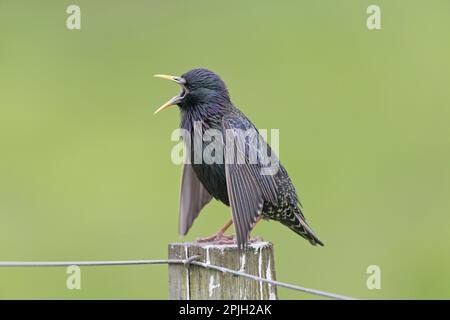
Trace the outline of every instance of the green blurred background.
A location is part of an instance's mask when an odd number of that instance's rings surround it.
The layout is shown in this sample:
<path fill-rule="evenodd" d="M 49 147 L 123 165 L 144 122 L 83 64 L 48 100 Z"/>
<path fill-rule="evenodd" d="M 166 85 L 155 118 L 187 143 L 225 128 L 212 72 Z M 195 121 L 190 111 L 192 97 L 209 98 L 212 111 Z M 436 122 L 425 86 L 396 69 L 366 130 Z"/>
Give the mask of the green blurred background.
<path fill-rule="evenodd" d="M 206 67 L 220 74 L 228 85 L 233 100 L 259 128 L 280 128 L 280 157 L 298 189 L 308 220 L 326 244 L 324 248 L 313 247 L 277 222 L 261 222 L 253 232 L 274 243 L 278 280 L 362 298 L 450 298 L 450 167 L 450 61 L 450 1 L 375 1 L 382 9 L 382 31 L 369 31 L 366 27 L 366 9 L 373 1 L 160 1 L 75 1 L 81 8 L 82 30 L 66 30 L 66 9 L 73 1 L 0 1 L 0 261 L 158 259 L 167 257 L 167 244 L 211 234 L 230 216 L 229 209 L 218 203 L 209 204 L 186 238 L 180 239 L 177 234 L 180 168 L 170 162 L 170 134 L 180 123 L 176 107 L 153 117 L 153 111 L 180 90 L 174 85 L 151 77 L 154 73 L 181 74 L 194 67 Z M 111 298 L 166 299 L 167 295 L 167 266 L 123 266 L 82 268 L 82 290 L 66 290 L 66 268 L 0 268 L 0 298 Z M 366 268 L 374 263 L 382 269 L 382 290 L 366 289 Z M 278 290 L 282 299 L 303 299 L 311 296 L 282 289 Z"/>

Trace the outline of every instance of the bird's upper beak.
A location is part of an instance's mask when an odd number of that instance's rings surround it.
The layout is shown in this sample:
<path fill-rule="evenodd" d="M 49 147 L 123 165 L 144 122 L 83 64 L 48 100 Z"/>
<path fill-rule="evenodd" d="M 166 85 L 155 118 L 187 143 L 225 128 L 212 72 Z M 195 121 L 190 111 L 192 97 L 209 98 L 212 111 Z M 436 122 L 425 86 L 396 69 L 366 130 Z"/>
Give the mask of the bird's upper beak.
<path fill-rule="evenodd" d="M 172 98 L 156 110 L 154 113 L 155 114 L 173 105 L 175 105 L 179 103 L 185 96 L 187 92 L 187 88 L 183 85 L 187 82 L 184 78 L 176 76 L 167 75 L 163 75 L 157 74 L 159 75 L 154 75 L 154 77 L 165 79 L 173 81 L 177 83 L 182 87 L 182 91 L 176 96 Z"/>

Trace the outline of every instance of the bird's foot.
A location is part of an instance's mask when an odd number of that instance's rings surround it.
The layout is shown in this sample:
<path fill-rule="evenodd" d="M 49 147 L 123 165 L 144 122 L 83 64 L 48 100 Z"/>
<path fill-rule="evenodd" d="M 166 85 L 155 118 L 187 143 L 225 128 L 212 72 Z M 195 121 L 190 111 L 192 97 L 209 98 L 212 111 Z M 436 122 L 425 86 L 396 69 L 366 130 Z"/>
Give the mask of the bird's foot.
<path fill-rule="evenodd" d="M 218 244 L 235 244 L 236 242 L 234 235 L 226 235 L 220 232 L 217 233 L 211 236 L 197 239 L 197 242 L 200 243 L 209 243 L 207 242 Z"/>

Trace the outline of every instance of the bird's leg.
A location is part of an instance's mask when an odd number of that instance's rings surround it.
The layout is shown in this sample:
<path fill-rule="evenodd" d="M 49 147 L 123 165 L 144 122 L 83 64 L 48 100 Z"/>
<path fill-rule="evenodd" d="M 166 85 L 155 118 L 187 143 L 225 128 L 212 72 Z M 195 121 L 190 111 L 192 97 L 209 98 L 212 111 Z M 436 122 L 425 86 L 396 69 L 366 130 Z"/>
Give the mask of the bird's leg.
<path fill-rule="evenodd" d="M 233 220 L 231 219 L 221 227 L 216 233 L 211 236 L 197 239 L 197 242 L 211 242 L 224 243 L 222 244 L 229 243 L 234 243 L 234 236 L 232 235 L 228 236 L 224 235 L 225 231 L 233 224 Z"/>
<path fill-rule="evenodd" d="M 224 234 L 227 229 L 233 224 L 233 220 L 231 218 L 227 223 L 214 234 L 208 237 L 201 238 L 197 239 L 197 242 L 213 242 L 219 244 L 233 244 L 235 243 L 235 239 L 234 235 L 228 235 L 228 236 Z M 262 240 L 261 239 L 257 237 L 255 238 L 250 238 L 249 241 L 251 243 L 257 242 Z M 256 225 L 262 218 L 262 216 L 258 216 L 253 225 L 252 230 Z"/>

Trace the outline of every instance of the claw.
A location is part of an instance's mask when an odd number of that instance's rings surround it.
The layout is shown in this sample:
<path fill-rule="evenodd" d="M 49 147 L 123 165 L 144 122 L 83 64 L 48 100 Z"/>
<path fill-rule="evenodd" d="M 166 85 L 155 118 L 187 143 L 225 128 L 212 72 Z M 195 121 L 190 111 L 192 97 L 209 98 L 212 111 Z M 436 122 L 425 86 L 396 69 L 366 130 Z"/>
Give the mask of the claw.
<path fill-rule="evenodd" d="M 211 236 L 197 239 L 197 242 L 201 243 L 204 242 L 210 242 L 218 244 L 233 244 L 236 242 L 235 239 L 234 235 L 224 235 L 223 233 L 219 232 Z"/>

